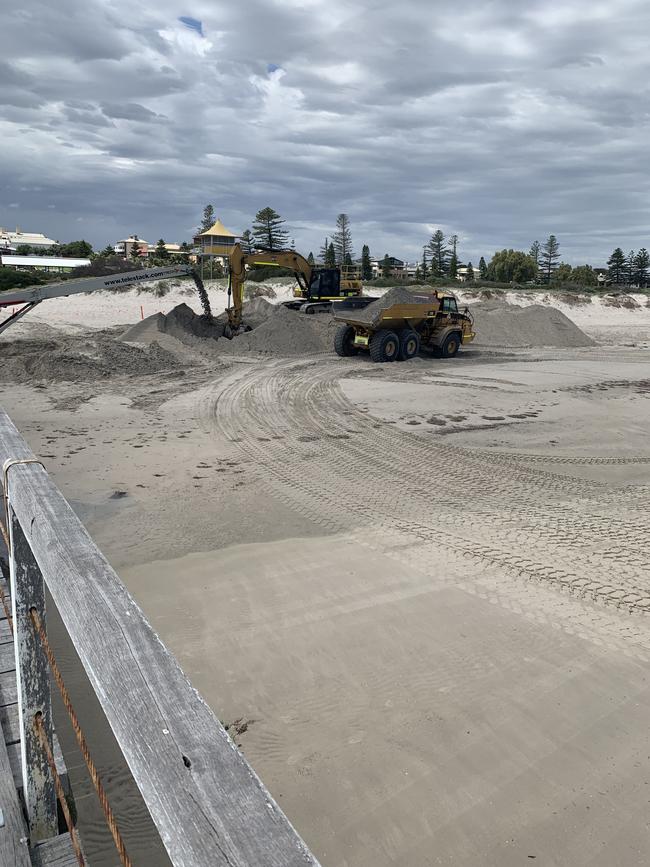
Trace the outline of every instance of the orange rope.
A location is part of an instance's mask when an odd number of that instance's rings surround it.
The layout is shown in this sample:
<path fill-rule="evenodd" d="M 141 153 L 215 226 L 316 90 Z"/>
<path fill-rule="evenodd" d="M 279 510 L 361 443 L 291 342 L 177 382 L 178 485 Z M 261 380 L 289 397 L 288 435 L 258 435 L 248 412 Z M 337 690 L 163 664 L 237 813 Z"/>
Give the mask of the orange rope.
<path fill-rule="evenodd" d="M 65 818 L 73 848 L 79 867 L 85 867 L 85 861 L 79 840 L 78 835 L 73 823 L 53 754 L 49 743 L 42 718 L 42 714 L 39 710 L 34 717 L 34 726 L 46 755 L 55 786 L 57 797 Z"/>
<path fill-rule="evenodd" d="M 122 864 L 126 867 L 132 867 L 132 863 L 128 855 L 114 815 L 98 773 L 63 679 L 38 613 L 35 608 L 30 608 L 30 614 L 34 628 L 40 639 L 48 659 L 54 677 L 70 719 L 79 747 L 87 766 L 92 781 L 110 830 Z"/>

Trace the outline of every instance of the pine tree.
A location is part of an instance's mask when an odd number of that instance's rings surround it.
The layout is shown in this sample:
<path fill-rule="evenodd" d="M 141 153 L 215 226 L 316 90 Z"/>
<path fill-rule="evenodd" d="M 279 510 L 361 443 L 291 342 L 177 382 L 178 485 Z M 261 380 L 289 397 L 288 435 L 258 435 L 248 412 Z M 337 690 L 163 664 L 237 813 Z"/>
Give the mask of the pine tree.
<path fill-rule="evenodd" d="M 457 256 L 455 252 L 453 252 L 449 263 L 449 269 L 448 271 L 449 277 L 454 279 L 457 277 L 458 269 L 458 261 Z"/>
<path fill-rule="evenodd" d="M 362 248 L 361 265 L 361 272 L 362 280 L 367 281 L 372 280 L 372 267 L 369 246 L 364 244 Z"/>
<path fill-rule="evenodd" d="M 451 254 L 456 257 L 457 268 L 459 263 L 457 254 L 458 236 L 457 234 L 452 234 L 449 239 L 449 242 L 451 246 Z"/>
<path fill-rule="evenodd" d="M 308 260 L 309 265 L 314 266 L 315 262 L 313 252 L 310 251 L 307 257 L 307 262 Z"/>
<path fill-rule="evenodd" d="M 295 252 L 295 239 L 292 238 L 291 240 L 290 247 L 291 251 Z"/>
<path fill-rule="evenodd" d="M 488 267 L 485 260 L 482 255 L 479 262 L 479 269 L 480 279 L 484 280 L 488 279 Z"/>
<path fill-rule="evenodd" d="M 324 243 L 319 253 L 319 262 L 325 263 L 327 259 L 328 255 L 329 245 L 329 240 L 326 236 Z"/>
<path fill-rule="evenodd" d="M 339 264 L 345 264 L 346 256 L 352 257 L 352 241 L 349 218 L 344 212 L 338 215 L 336 223 L 337 228 L 333 235 L 333 242 L 336 255 L 336 262 Z"/>
<path fill-rule="evenodd" d="M 635 262 L 636 254 L 634 250 L 631 250 L 628 255 L 626 259 L 625 266 L 625 281 L 628 286 L 634 282 L 635 270 Z"/>
<path fill-rule="evenodd" d="M 389 278 L 391 275 L 391 266 L 390 259 L 388 253 L 386 253 L 382 261 L 382 278 Z"/>
<path fill-rule="evenodd" d="M 648 280 L 648 270 L 650 267 L 650 255 L 646 248 L 641 248 L 636 255 L 634 263 L 634 282 L 640 287 L 645 288 Z"/>
<path fill-rule="evenodd" d="M 343 265 L 347 267 L 351 267 L 353 265 L 353 261 L 351 256 L 350 253 L 346 253 L 344 259 Z"/>
<path fill-rule="evenodd" d="M 529 253 L 530 258 L 534 261 L 537 273 L 539 271 L 540 257 L 541 246 L 538 240 L 535 240 L 531 246 Z"/>
<path fill-rule="evenodd" d="M 252 228 L 252 232 L 256 245 L 267 250 L 281 250 L 285 248 L 289 237 L 288 232 L 283 228 L 284 220 L 271 207 L 267 207 L 257 212 Z"/>
<path fill-rule="evenodd" d="M 607 262 L 612 283 L 619 286 L 623 281 L 624 277 L 625 255 L 620 247 L 617 247 L 612 253 Z"/>
<path fill-rule="evenodd" d="M 107 245 L 101 252 L 99 255 L 103 258 L 111 257 L 111 256 L 115 255 L 114 247 L 111 245 Z"/>
<path fill-rule="evenodd" d="M 140 248 L 138 236 L 134 234 L 130 253 L 130 257 L 134 259 L 140 259 Z"/>
<path fill-rule="evenodd" d="M 471 261 L 469 261 L 467 266 L 466 279 L 469 282 L 474 281 L 475 278 L 473 266 Z"/>
<path fill-rule="evenodd" d="M 427 257 L 426 255 L 427 251 L 427 247 L 424 245 L 421 263 L 420 267 L 422 279 L 425 283 L 427 281 L 429 273 Z"/>
<path fill-rule="evenodd" d="M 540 262 L 543 278 L 546 282 L 550 282 L 553 274 L 557 266 L 560 257 L 559 248 L 559 243 L 555 235 L 551 234 L 543 246 L 541 253 Z"/>
<path fill-rule="evenodd" d="M 200 228 L 199 233 L 204 232 L 211 228 L 215 221 L 214 212 L 214 208 L 211 204 L 207 204 L 204 209 Z"/>
<path fill-rule="evenodd" d="M 157 243 L 154 254 L 156 258 L 164 260 L 169 258 L 169 253 L 165 246 L 165 241 L 161 237 Z"/>
<path fill-rule="evenodd" d="M 449 252 L 448 248 L 445 242 L 445 235 L 439 228 L 433 234 L 429 244 L 429 249 L 431 253 L 431 268 L 433 276 L 441 276 L 447 271 L 447 260 Z"/>
<path fill-rule="evenodd" d="M 250 229 L 246 229 L 241 236 L 240 243 L 242 250 L 245 254 L 249 254 L 253 252 L 252 234 Z"/>
<path fill-rule="evenodd" d="M 329 243 L 325 257 L 324 263 L 326 267 L 336 267 L 336 255 L 334 246 L 332 242 Z"/>

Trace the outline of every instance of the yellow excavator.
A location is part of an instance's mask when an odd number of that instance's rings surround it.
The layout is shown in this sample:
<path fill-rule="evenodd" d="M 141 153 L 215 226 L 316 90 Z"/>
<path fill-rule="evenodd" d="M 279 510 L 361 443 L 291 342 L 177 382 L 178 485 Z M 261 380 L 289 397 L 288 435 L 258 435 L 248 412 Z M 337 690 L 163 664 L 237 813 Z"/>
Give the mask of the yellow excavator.
<path fill-rule="evenodd" d="M 280 267 L 292 270 L 299 284 L 294 291 L 295 299 L 284 303 L 285 307 L 309 314 L 330 310 L 334 301 L 362 295 L 363 287 L 359 271 L 352 266 L 321 267 L 312 265 L 305 257 L 293 250 L 259 250 L 249 253 L 244 252 L 239 244 L 235 244 L 229 256 L 228 306 L 226 310 L 228 321 L 224 331 L 224 336 L 231 338 L 249 329 L 242 321 L 243 292 L 247 266 Z"/>

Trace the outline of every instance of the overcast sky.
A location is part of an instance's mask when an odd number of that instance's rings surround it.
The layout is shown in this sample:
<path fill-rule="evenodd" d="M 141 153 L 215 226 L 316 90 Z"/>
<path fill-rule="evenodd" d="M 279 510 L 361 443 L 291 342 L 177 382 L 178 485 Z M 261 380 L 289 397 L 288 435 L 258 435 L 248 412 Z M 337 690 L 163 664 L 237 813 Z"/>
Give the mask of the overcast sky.
<path fill-rule="evenodd" d="M 367 241 L 373 254 L 417 258 L 434 227 L 459 234 L 461 259 L 474 261 L 504 246 L 524 249 L 555 232 L 567 262 L 602 264 L 614 247 L 650 247 L 650 188 L 648 165 L 650 114 L 650 4 L 638 0 L 483 0 L 376 2 L 369 0 L 228 0 L 165 0 L 137 5 L 122 0 L 26 0 L 3 10 L 0 31 L 0 225 L 44 232 L 61 241 L 84 237 L 100 247 L 134 232 L 146 240 L 188 241 L 207 201 L 235 233 L 250 226 L 255 211 L 269 204 L 285 217 L 299 251 L 317 251 L 342 210 L 350 215 L 356 252 Z"/>

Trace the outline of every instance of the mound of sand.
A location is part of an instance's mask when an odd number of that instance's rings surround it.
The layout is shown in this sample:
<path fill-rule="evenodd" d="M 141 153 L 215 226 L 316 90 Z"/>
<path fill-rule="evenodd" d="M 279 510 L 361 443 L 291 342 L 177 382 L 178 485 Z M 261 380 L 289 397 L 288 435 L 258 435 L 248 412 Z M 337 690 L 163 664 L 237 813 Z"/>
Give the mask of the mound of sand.
<path fill-rule="evenodd" d="M 511 347 L 540 347 L 544 346 L 567 347 L 582 347 L 595 345 L 594 341 L 583 332 L 575 323 L 559 310 L 539 305 L 520 307 L 495 301 L 491 301 L 471 306 L 471 311 L 475 319 L 476 345 Z"/>
<path fill-rule="evenodd" d="M 178 362 L 173 355 L 154 343 L 148 348 L 133 347 L 115 340 L 113 335 L 101 332 L 88 337 L 70 337 L 53 340 L 20 340 L 3 344 L 0 371 L 0 381 L 16 383 L 51 382 L 71 382 L 80 383 L 105 379 L 114 376 L 143 376 L 178 369 Z"/>
<path fill-rule="evenodd" d="M 242 354 L 251 353 L 278 356 L 309 355 L 330 351 L 333 346 L 333 335 L 337 325 L 329 314 L 306 315 L 282 306 L 275 306 L 269 304 L 266 319 L 251 331 L 243 334 L 230 341 L 222 340 L 219 344 L 219 351 L 228 354 Z M 254 323 L 246 316 L 245 320 L 249 325 Z"/>
<path fill-rule="evenodd" d="M 223 335 L 223 323 L 210 323 L 202 316 L 198 315 L 186 304 L 182 303 L 167 314 L 157 313 L 128 328 L 121 336 L 121 341 L 149 344 L 156 340 L 161 333 L 168 334 L 183 342 L 206 338 L 215 340 Z"/>
<path fill-rule="evenodd" d="M 178 358 L 184 359 L 183 347 L 204 354 L 286 356 L 311 355 L 331 351 L 337 323 L 330 314 L 306 315 L 269 302 L 262 296 L 244 304 L 243 321 L 253 329 L 231 340 L 222 339 L 227 318 L 224 313 L 211 322 L 193 312 L 186 304 L 179 305 L 166 315 L 158 313 L 127 329 L 121 336 L 122 341 L 147 345 L 159 342 Z M 472 305 L 478 345 L 508 347 L 558 346 L 567 347 L 593 345 L 593 341 L 559 310 L 539 305 L 520 307 L 494 299 Z M 369 323 L 378 323 L 384 310 L 394 304 L 430 299 L 433 292 L 412 292 L 402 287 L 394 287 L 358 313 L 359 318 Z"/>

